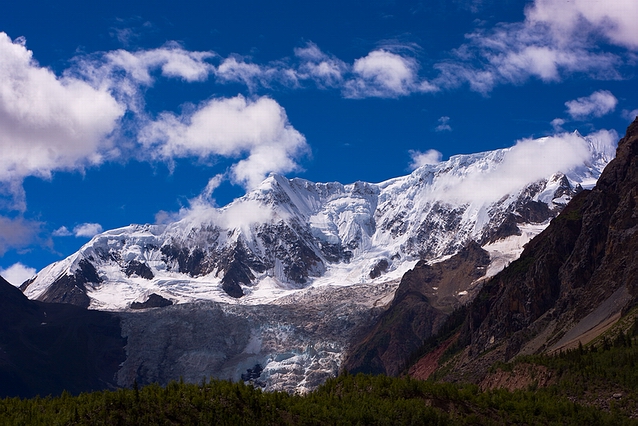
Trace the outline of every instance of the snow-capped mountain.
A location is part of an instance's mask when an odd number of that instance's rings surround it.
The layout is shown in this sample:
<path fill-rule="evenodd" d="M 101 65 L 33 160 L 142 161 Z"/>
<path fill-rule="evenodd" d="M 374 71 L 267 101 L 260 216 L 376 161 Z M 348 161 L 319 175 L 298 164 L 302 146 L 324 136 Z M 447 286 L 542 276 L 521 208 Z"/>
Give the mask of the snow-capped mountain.
<path fill-rule="evenodd" d="M 20 287 L 30 299 L 70 303 L 94 309 L 116 311 L 126 343 L 126 357 L 114 379 L 119 386 L 184 379 L 195 383 L 206 377 L 251 381 L 266 389 L 306 392 L 337 373 L 352 343 L 372 326 L 393 300 L 402 277 L 421 260 L 417 269 L 450 258 L 468 245 L 489 251 L 489 264 L 473 266 L 476 277 L 492 276 L 520 255 L 524 244 L 541 232 L 575 194 L 594 185 L 601 172 L 614 155 L 614 147 L 600 139 L 575 134 L 520 142 L 511 148 L 476 154 L 455 156 L 439 164 L 424 165 L 408 175 L 379 183 L 318 183 L 272 175 L 257 188 L 224 207 L 216 208 L 200 196 L 171 223 L 156 225 L 134 225 L 101 233 L 68 258 L 47 267 Z M 467 303 L 481 286 L 482 278 L 441 286 L 434 284 L 427 288 L 427 301 L 433 301 L 439 319 L 460 303 Z M 439 323 L 426 325 L 433 333 Z"/>
<path fill-rule="evenodd" d="M 67 302 L 97 309 L 118 310 L 155 305 L 144 305 L 151 295 L 161 304 L 182 303 L 199 300 L 260 305 L 309 287 L 352 285 L 356 283 L 378 283 L 396 280 L 420 259 L 433 260 L 456 253 L 470 241 L 476 241 L 493 254 L 492 274 L 520 254 L 523 244 L 542 230 L 572 197 L 583 188 L 592 187 L 604 167 L 614 154 L 614 148 L 594 138 L 574 134 L 561 137 L 522 141 L 514 147 L 476 154 L 452 156 L 448 161 L 420 167 L 410 174 L 379 183 L 315 183 L 302 179 L 271 175 L 257 188 L 224 207 L 218 209 L 201 200 L 195 202 L 172 223 L 159 225 L 133 225 L 105 232 L 96 236 L 76 253 L 45 268 L 21 287 L 29 298 L 55 302 Z"/>

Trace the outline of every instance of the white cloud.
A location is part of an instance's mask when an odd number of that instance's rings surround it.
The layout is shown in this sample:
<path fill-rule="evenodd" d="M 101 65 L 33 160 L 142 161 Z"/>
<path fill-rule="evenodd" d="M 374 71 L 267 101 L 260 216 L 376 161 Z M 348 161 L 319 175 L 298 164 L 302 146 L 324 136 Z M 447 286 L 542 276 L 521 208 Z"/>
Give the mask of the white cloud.
<path fill-rule="evenodd" d="M 521 187 L 558 172 L 567 173 L 591 158 L 591 153 L 587 142 L 581 136 L 574 134 L 565 133 L 539 139 L 522 139 L 505 153 L 502 160 L 496 168 L 472 170 L 464 177 L 452 176 L 446 177 L 437 181 L 435 191 L 439 192 L 444 191 L 447 196 L 462 202 L 475 202 L 480 203 L 493 202 Z"/>
<path fill-rule="evenodd" d="M 617 145 L 620 137 L 616 131 L 614 130 L 601 129 L 588 135 L 587 138 L 588 142 L 592 145 L 594 152 L 603 157 L 607 161 L 609 161 L 615 157 Z"/>
<path fill-rule="evenodd" d="M 443 116 L 438 119 L 439 124 L 435 129 L 437 132 L 448 131 L 452 131 L 452 127 L 448 124 L 450 120 L 450 117 L 446 116 Z"/>
<path fill-rule="evenodd" d="M 53 231 L 52 236 L 57 237 L 62 237 L 71 236 L 74 234 L 65 226 L 63 226 Z"/>
<path fill-rule="evenodd" d="M 604 90 L 593 92 L 589 97 L 583 97 L 564 103 L 567 107 L 567 113 L 574 119 L 582 120 L 591 117 L 600 117 L 614 111 L 618 101 L 614 95 L 611 92 Z"/>
<path fill-rule="evenodd" d="M 82 80 L 67 76 L 59 77 L 49 70 L 38 65 L 33 58 L 32 52 L 26 49 L 23 39 L 14 44 L 5 33 L 0 33 L 0 118 L 0 182 L 20 181 L 27 176 L 49 177 L 52 171 L 81 169 L 86 166 L 101 163 L 110 146 L 109 136 L 116 128 L 126 108 L 117 102 L 107 90 L 93 87 Z"/>
<path fill-rule="evenodd" d="M 567 122 L 563 119 L 561 118 L 557 118 L 553 120 L 552 120 L 550 124 L 551 124 L 555 132 L 563 132 L 564 130 L 562 126 Z"/>
<path fill-rule="evenodd" d="M 442 154 L 438 151 L 433 149 L 431 149 L 424 152 L 414 150 L 410 150 L 409 153 L 411 157 L 411 162 L 409 166 L 411 170 L 414 170 L 425 165 L 429 165 L 436 164 L 440 162 L 442 158 Z"/>
<path fill-rule="evenodd" d="M 84 237 L 91 238 L 96 235 L 102 232 L 103 230 L 102 226 L 97 223 L 86 223 L 75 226 L 73 230 L 73 234 L 77 237 Z"/>
<path fill-rule="evenodd" d="M 252 63 L 248 63 L 235 57 L 228 57 L 215 69 L 215 74 L 217 78 L 225 82 L 237 82 L 245 84 L 252 92 L 259 85 L 268 86 L 269 75 L 274 76 L 275 72 L 267 68 Z"/>
<path fill-rule="evenodd" d="M 638 3 L 634 0 L 573 0 L 569 1 L 559 0 L 535 0 L 533 4 L 526 9 L 527 20 L 532 23 L 538 22 L 548 24 L 558 40 L 571 44 L 573 36 L 582 36 L 583 32 L 599 34 L 606 38 L 608 42 L 632 49 L 638 49 L 638 28 L 635 23 L 638 15 Z"/>
<path fill-rule="evenodd" d="M 346 83 L 344 90 L 345 96 L 354 98 L 367 97 L 396 97 L 409 94 L 414 88 L 417 75 L 417 64 L 415 60 L 384 50 L 376 50 L 371 52 L 365 57 L 354 60 L 353 71 L 356 77 Z"/>
<path fill-rule="evenodd" d="M 188 82 L 204 81 L 215 68 L 205 60 L 215 56 L 213 52 L 190 51 L 185 50 L 179 44 L 172 42 L 161 48 L 134 52 L 119 50 L 108 52 L 104 57 L 104 63 L 98 65 L 108 71 L 124 70 L 129 77 L 142 84 L 149 85 L 154 82 L 150 72 L 158 68 L 164 77 L 180 78 Z"/>
<path fill-rule="evenodd" d="M 490 92 L 497 84 L 521 84 L 531 77 L 546 82 L 560 81 L 567 76 L 576 73 L 584 73 L 595 79 L 620 79 L 619 66 L 623 65 L 622 52 L 606 52 L 601 37 L 609 43 L 632 50 L 638 49 L 638 28 L 634 22 L 638 12 L 638 2 L 631 0 L 608 1 L 604 0 L 536 0 L 525 9 L 525 21 L 499 24 L 488 30 L 478 30 L 465 36 L 469 41 L 453 51 L 450 58 L 433 66 L 441 73 L 431 83 L 442 88 L 454 88 L 466 83 L 473 90 L 483 93 Z"/>
<path fill-rule="evenodd" d="M 584 43 L 579 39 L 573 39 L 571 43 L 559 43 L 543 24 L 526 22 L 520 23 L 501 24 L 490 30 L 478 30 L 466 36 L 468 42 L 453 51 L 450 59 L 433 65 L 439 72 L 439 76 L 431 81 L 434 85 L 443 88 L 455 88 L 467 83 L 472 90 L 486 94 L 499 84 L 521 84 L 531 78 L 537 78 L 545 82 L 560 81 L 564 76 L 576 73 L 585 73 L 594 78 L 608 79 L 619 78 L 619 73 L 615 68 L 621 64 L 621 59 L 616 55 L 605 52 Z"/>
<path fill-rule="evenodd" d="M 305 47 L 294 49 L 295 56 L 302 61 L 295 72 L 299 79 L 305 80 L 310 79 L 316 82 L 317 85 L 322 88 L 337 87 L 341 86 L 344 80 L 344 76 L 349 72 L 349 68 L 347 64 L 337 58 L 328 55 L 323 52 L 313 43 L 308 43 Z"/>
<path fill-rule="evenodd" d="M 251 101 L 241 96 L 232 98 L 214 99 L 204 103 L 191 112 L 180 116 L 165 112 L 142 130 L 139 137 L 140 141 L 147 151 L 158 158 L 167 160 L 192 156 L 202 158 L 217 156 L 236 158 L 245 157 L 231 168 L 231 178 L 233 182 L 241 184 L 247 188 L 256 187 L 269 172 L 286 173 L 300 169 L 296 160 L 308 150 L 305 138 L 290 124 L 283 108 L 272 99 L 264 97 Z"/>
<path fill-rule="evenodd" d="M 22 283 L 31 278 L 36 274 L 36 269 L 26 266 L 18 262 L 7 268 L 6 269 L 0 268 L 0 275 L 13 285 L 19 287 Z"/>

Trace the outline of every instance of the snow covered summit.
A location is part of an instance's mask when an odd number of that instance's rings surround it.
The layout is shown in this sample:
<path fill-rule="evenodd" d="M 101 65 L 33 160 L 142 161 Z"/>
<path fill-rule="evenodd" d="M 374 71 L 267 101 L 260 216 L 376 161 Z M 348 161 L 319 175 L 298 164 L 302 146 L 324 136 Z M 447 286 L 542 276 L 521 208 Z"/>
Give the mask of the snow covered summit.
<path fill-rule="evenodd" d="M 458 155 L 437 164 L 421 166 L 409 175 L 378 183 L 315 183 L 302 179 L 271 175 L 259 187 L 220 209 L 201 202 L 184 211 L 176 222 L 160 225 L 134 225 L 100 233 L 74 254 L 45 268 L 21 287 L 28 297 L 46 301 L 71 303 L 97 309 L 124 310 L 148 300 L 153 293 L 170 304 L 206 300 L 251 304 L 269 303 L 308 287 L 343 286 L 359 283 L 380 283 L 396 280 L 419 259 L 435 260 L 455 253 L 474 240 L 491 252 L 494 261 L 489 270 L 494 273 L 519 254 L 523 244 L 543 229 L 576 192 L 594 185 L 602 170 L 614 155 L 614 147 L 594 138 L 575 134 L 521 141 L 515 147 L 476 154 Z"/>

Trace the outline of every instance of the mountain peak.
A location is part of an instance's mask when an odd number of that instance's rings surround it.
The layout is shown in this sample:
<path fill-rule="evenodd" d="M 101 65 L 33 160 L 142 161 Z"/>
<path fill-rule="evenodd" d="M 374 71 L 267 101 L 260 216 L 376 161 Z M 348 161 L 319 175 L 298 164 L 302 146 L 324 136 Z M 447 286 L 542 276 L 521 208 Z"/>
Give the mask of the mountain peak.
<path fill-rule="evenodd" d="M 452 156 L 449 160 L 418 169 L 409 175 L 376 184 L 360 181 L 345 185 L 337 182 L 316 183 L 300 178 L 290 179 L 272 172 L 258 187 L 223 207 L 195 205 L 181 213 L 181 221 L 147 228 L 133 226 L 100 234 L 67 259 L 45 268 L 24 290 L 29 297 L 49 300 L 53 294 L 65 294 L 51 289 L 61 283 L 79 282 L 94 308 L 125 309 L 133 302 L 143 302 L 152 292 L 173 302 L 185 302 L 197 299 L 228 301 L 241 296 L 247 303 L 255 303 L 314 285 L 352 284 L 368 282 L 374 269 L 375 283 L 396 280 L 419 259 L 433 260 L 456 253 L 471 241 L 490 244 L 500 239 L 524 235 L 527 239 L 544 228 L 580 188 L 592 186 L 605 162 L 583 162 L 581 150 L 585 145 L 582 138 L 577 141 L 524 141 L 515 147 L 482 153 Z M 96 273 L 86 277 L 79 263 L 92 265 Z M 547 155 L 562 158 L 546 160 Z M 520 229 L 533 224 L 529 231 Z"/>

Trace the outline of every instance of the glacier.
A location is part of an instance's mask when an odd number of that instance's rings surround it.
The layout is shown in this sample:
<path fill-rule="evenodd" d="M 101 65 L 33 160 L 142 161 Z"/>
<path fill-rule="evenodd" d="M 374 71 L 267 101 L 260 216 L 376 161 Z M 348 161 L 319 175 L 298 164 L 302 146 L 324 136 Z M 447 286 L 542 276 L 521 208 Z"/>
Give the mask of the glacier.
<path fill-rule="evenodd" d="M 436 164 L 425 165 L 404 176 L 377 183 L 319 183 L 273 174 L 249 193 L 220 208 L 201 198 L 177 214 L 173 223 L 133 225 L 100 233 L 68 258 L 48 266 L 20 287 L 30 299 L 78 304 L 92 309 L 121 312 L 124 330 L 129 339 L 128 358 L 120 373 L 120 385 L 175 379 L 193 371 L 195 381 L 210 375 L 238 380 L 244 372 L 259 364 L 261 370 L 259 381 L 268 389 L 309 390 L 337 371 L 349 338 L 373 319 L 391 299 L 403 274 L 422 259 L 435 263 L 456 253 L 474 240 L 491 254 L 488 276 L 494 275 L 519 256 L 526 242 L 542 231 L 576 193 L 594 186 L 604 167 L 614 157 L 615 147 L 576 133 L 557 138 L 550 137 L 523 141 L 513 147 L 475 154 L 457 155 Z M 160 353 L 177 316 L 188 322 L 189 315 L 193 324 L 215 317 L 226 329 L 199 327 L 182 333 L 183 344 Z M 158 295 L 174 306 L 133 311 L 130 306 L 147 301 L 151 295 Z M 212 342 L 230 329 L 238 332 L 233 344 L 223 343 L 224 351 L 202 342 Z M 165 328 L 146 334 L 150 321 Z M 465 291 L 456 295 L 462 304 L 472 296 Z M 158 367 L 171 358 L 170 369 L 159 371 Z"/>

